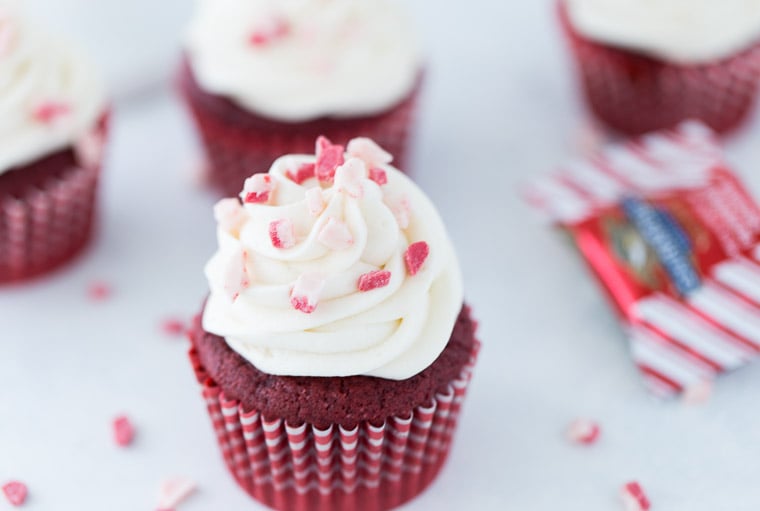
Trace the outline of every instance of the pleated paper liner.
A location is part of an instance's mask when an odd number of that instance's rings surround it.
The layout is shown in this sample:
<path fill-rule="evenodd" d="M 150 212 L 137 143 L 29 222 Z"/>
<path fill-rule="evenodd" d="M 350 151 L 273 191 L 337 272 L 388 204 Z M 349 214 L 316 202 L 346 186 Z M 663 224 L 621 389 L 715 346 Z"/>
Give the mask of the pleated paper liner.
<path fill-rule="evenodd" d="M 52 169 L 45 178 L 12 193 L 0 194 L 0 283 L 9 283 L 28 279 L 50 271 L 72 259 L 86 246 L 91 237 L 96 203 L 97 186 L 101 169 L 102 152 L 107 134 L 108 116 L 106 112 L 95 129 L 74 147 L 74 163 L 64 168 Z"/>
<path fill-rule="evenodd" d="M 560 19 L 575 59 L 582 90 L 593 113 L 609 127 L 624 134 L 638 135 L 657 130 L 671 128 L 682 121 L 690 119 L 700 120 L 719 133 L 725 133 L 736 129 L 751 111 L 755 102 L 760 75 L 760 43 L 734 55 L 713 63 L 680 65 L 590 40 L 575 30 L 569 21 L 564 0 L 559 0 Z"/>
<path fill-rule="evenodd" d="M 245 179 L 255 173 L 267 172 L 274 160 L 285 154 L 314 154 L 316 137 L 324 135 L 334 143 L 346 145 L 353 138 L 362 136 L 371 138 L 395 157 L 393 165 L 403 171 L 407 169 L 406 160 L 408 143 L 411 133 L 420 85 L 403 101 L 386 112 L 372 116 L 356 118 L 326 118 L 300 123 L 288 123 L 271 120 L 243 110 L 230 101 L 201 91 L 196 83 L 189 66 L 185 61 L 180 72 L 179 85 L 204 144 L 208 167 L 204 176 L 207 183 L 227 197 L 238 194 Z"/>
<path fill-rule="evenodd" d="M 277 417 L 265 417 L 255 410 L 244 410 L 240 403 L 226 398 L 204 370 L 194 349 L 190 350 L 190 356 L 227 467 L 241 487 L 255 499 L 279 511 L 382 511 L 394 508 L 418 495 L 433 481 L 443 465 L 450 449 L 458 418 L 480 345 L 475 340 L 469 360 L 457 378 L 453 381 L 429 403 L 419 406 L 404 416 L 391 417 L 379 424 L 363 422 L 350 430 L 336 424 L 321 429 L 310 424 L 290 424 Z"/>

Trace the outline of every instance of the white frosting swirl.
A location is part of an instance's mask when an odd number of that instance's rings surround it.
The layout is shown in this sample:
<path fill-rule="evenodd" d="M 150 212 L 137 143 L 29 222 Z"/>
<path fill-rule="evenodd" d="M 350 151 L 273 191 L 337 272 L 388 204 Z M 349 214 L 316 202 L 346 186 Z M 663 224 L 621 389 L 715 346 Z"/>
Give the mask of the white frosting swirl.
<path fill-rule="evenodd" d="M 396 2 L 384 0 L 197 0 L 197 11 L 187 33 L 186 48 L 195 77 L 205 91 L 228 97 L 252 111 L 271 118 L 287 121 L 303 121 L 323 116 L 352 117 L 382 112 L 401 101 L 414 87 L 419 74 L 419 58 L 416 41 L 406 18 Z M 251 41 L 258 36 L 259 45 Z"/>
<path fill-rule="evenodd" d="M 721 59 L 749 47 L 760 39 L 760 0 L 565 0 L 570 20 L 577 31 L 592 39 L 637 50 L 673 61 L 687 63 L 698 63 Z"/>
<path fill-rule="evenodd" d="M 464 299 L 459 264 L 441 219 L 432 203 L 410 179 L 388 165 L 382 165 L 388 182 L 381 186 L 367 177 L 367 166 L 359 159 L 350 159 L 337 171 L 334 184 L 321 184 L 314 177 L 297 184 L 286 173 L 315 160 L 314 156 L 292 155 L 277 159 L 269 173 L 273 188 L 268 203 L 239 204 L 236 199 L 225 199 L 217 208 L 219 249 L 204 269 L 211 289 L 203 317 L 203 329 L 224 337 L 230 347 L 264 372 L 277 375 L 321 376 L 367 375 L 399 380 L 409 378 L 427 368 L 441 353 L 449 339 Z M 318 303 L 311 314 L 295 308 L 291 294 L 303 275 L 324 279 Z M 294 226 L 295 238 L 290 248 L 275 248 L 269 232 L 273 223 L 288 218 Z M 414 276 L 405 266 L 405 254 L 411 243 L 427 242 L 430 254 Z M 358 286 L 361 276 L 374 271 L 390 271 L 390 280 L 384 287 L 363 291 Z M 346 243 L 342 231 L 326 246 L 323 234 L 326 224 L 346 225 L 351 242 Z M 230 274 L 241 277 L 245 283 L 230 293 Z M 313 208 L 314 197 L 323 199 L 321 207 Z M 404 215 L 404 203 L 409 205 L 408 215 Z M 350 179 L 355 169 L 358 179 Z"/>
<path fill-rule="evenodd" d="M 28 24 L 21 14 L 19 3 L 12 0 L 0 0 L 0 175 L 12 168 L 29 163 L 55 151 L 77 143 L 95 126 L 98 117 L 105 108 L 104 88 L 93 68 L 80 54 L 67 43 Z"/>

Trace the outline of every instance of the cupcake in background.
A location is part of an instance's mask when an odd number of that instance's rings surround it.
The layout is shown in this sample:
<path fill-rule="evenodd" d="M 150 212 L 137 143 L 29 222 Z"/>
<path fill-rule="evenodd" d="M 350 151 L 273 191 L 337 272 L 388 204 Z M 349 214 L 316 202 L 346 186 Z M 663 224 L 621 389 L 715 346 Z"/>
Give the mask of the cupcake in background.
<path fill-rule="evenodd" d="M 222 199 L 215 208 L 219 248 L 205 269 L 211 291 L 189 334 L 192 344 L 191 357 L 227 466 L 239 484 L 254 498 L 278 510 L 382 511 L 412 499 L 432 482 L 447 457 L 479 344 L 475 337 L 476 325 L 463 301 L 462 281 L 457 258 L 441 219 L 432 203 L 408 177 L 389 165 L 391 156 L 366 137 L 349 141 L 346 154 L 323 138 L 317 141 L 317 156 L 293 155 L 277 159 L 268 174 L 256 174 L 247 180 L 239 198 Z"/>
<path fill-rule="evenodd" d="M 68 42 L 46 32 L 24 18 L 20 1 L 0 0 L 0 283 L 23 280 L 51 270 L 78 254 L 91 237 L 102 151 L 106 136 L 108 114 L 103 83 L 94 68 Z"/>
<path fill-rule="evenodd" d="M 239 191 L 240 183 L 253 172 L 265 172 L 278 156 L 289 153 L 310 153 L 316 136 L 323 135 L 335 143 L 345 145 L 354 136 L 369 136 L 386 148 L 403 164 L 421 78 L 420 58 L 413 31 L 400 4 L 392 0 L 198 0 L 196 12 L 186 34 L 184 58 L 179 79 L 180 88 L 189 106 L 205 146 L 210 184 L 228 196 Z"/>
<path fill-rule="evenodd" d="M 760 76 L 760 0 L 559 0 L 560 17 L 574 55 L 582 88 L 592 112 L 609 127 L 624 134 L 634 135 L 672 127 L 686 119 L 700 119 L 718 132 L 725 133 L 738 127 L 752 109 Z"/>

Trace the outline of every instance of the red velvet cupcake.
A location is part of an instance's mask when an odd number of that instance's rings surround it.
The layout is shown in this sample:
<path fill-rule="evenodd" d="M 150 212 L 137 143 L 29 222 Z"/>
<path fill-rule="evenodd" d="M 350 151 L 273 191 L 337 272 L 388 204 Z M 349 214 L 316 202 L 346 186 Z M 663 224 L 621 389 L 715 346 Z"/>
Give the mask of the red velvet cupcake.
<path fill-rule="evenodd" d="M 0 173 L 0 283 L 19 281 L 47 272 L 69 260 L 82 250 L 91 236 L 97 185 L 107 128 L 107 117 L 102 84 L 87 62 L 75 51 L 58 39 L 28 26 L 20 13 L 8 6 L 0 15 Z"/>
<path fill-rule="evenodd" d="M 640 2 L 632 0 L 559 0 L 560 17 L 576 62 L 582 90 L 593 114 L 609 127 L 624 134 L 635 135 L 672 127 L 687 119 L 701 120 L 720 133 L 731 131 L 740 125 L 754 106 L 760 72 L 760 2 L 736 0 L 716 2 L 712 0 L 664 0 L 660 2 Z"/>
<path fill-rule="evenodd" d="M 340 0 L 272 3 L 262 0 L 200 1 L 186 39 L 185 55 L 179 76 L 179 86 L 194 119 L 206 150 L 209 184 L 227 195 L 237 193 L 241 182 L 253 172 L 265 172 L 279 155 L 288 153 L 305 154 L 311 152 L 314 139 L 321 134 L 342 145 L 358 135 L 372 138 L 392 152 L 403 163 L 421 81 L 421 68 L 414 38 L 398 6 L 387 0 L 370 0 L 359 2 Z"/>
<path fill-rule="evenodd" d="M 239 199 L 223 199 L 215 208 L 219 249 L 205 268 L 211 292 L 190 332 L 191 357 L 227 466 L 241 487 L 255 499 L 277 510 L 383 511 L 414 498 L 434 480 L 447 456 L 479 346 L 469 308 L 463 305 L 462 282 L 457 260 L 439 215 L 429 200 L 408 178 L 389 165 L 391 156 L 367 138 L 353 139 L 345 149 L 320 138 L 315 156 L 293 155 L 277 159 L 268 174 L 256 174 L 247 180 Z"/>

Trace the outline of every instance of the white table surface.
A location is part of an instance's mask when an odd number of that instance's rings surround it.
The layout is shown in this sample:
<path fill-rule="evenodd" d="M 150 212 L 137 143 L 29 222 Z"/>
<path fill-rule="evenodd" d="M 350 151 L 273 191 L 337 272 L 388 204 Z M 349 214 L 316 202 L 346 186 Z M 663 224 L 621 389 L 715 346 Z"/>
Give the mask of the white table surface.
<path fill-rule="evenodd" d="M 516 196 L 519 184 L 578 152 L 577 131 L 583 120 L 549 2 L 525 2 L 517 12 L 502 2 L 441 2 L 441 16 L 431 17 L 415 2 L 431 58 L 414 157 L 415 178 L 440 207 L 460 254 L 468 297 L 481 324 L 482 352 L 449 463 L 431 489 L 404 509 L 414 510 L 601 511 L 620 509 L 617 487 L 633 478 L 644 484 L 657 511 L 760 510 L 760 406 L 760 363 L 720 379 L 712 400 L 700 408 L 657 401 L 644 391 L 626 350 L 624 338 L 595 283 L 561 237 L 542 226 Z M 163 336 L 159 325 L 165 316 L 194 314 L 207 288 L 200 268 L 215 249 L 211 196 L 194 184 L 189 174 L 199 151 L 183 109 L 167 89 L 118 102 L 104 188 L 101 225 L 93 246 L 76 263 L 43 280 L 0 291 L 0 482 L 16 477 L 30 485 L 27 511 L 153 510 L 159 481 L 173 474 L 196 478 L 200 489 L 179 511 L 261 509 L 234 485 L 224 466 L 186 356 L 186 341 Z M 728 142 L 728 153 L 757 194 L 759 190 L 760 120 L 756 117 L 746 131 Z M 596 418 L 603 424 L 603 439 L 591 449 L 568 445 L 562 434 L 567 423 L 578 415 Z M 125 411 L 139 428 L 135 445 L 119 450 L 111 440 L 110 420 Z M 91 281 L 106 280 L 114 289 L 111 300 L 93 304 L 86 295 Z M 10 509 L 0 498 L 0 510 Z"/>

